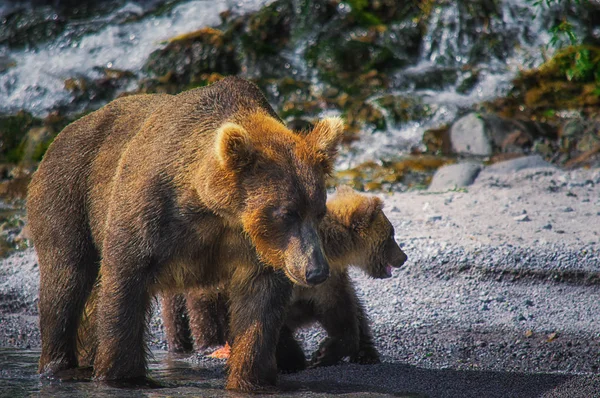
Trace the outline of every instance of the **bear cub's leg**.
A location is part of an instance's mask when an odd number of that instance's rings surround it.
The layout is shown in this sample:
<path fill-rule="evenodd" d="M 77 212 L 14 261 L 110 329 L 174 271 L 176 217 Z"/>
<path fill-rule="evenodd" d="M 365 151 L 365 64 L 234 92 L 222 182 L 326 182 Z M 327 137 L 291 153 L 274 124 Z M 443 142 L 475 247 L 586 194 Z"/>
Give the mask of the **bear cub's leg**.
<path fill-rule="evenodd" d="M 175 294 L 166 292 L 161 295 L 162 318 L 167 341 L 168 351 L 175 353 L 188 353 L 193 351 L 193 343 L 191 338 L 191 334 L 188 313 L 186 309 L 186 298 L 184 294 Z"/>

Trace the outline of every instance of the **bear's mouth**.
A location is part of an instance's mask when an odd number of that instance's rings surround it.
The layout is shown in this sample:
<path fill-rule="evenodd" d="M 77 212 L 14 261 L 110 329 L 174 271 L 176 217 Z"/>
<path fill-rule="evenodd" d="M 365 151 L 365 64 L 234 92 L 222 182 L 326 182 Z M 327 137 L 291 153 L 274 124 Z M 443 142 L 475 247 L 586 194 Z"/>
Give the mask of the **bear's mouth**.
<path fill-rule="evenodd" d="M 387 277 L 388 278 L 392 277 L 392 273 L 393 267 L 391 264 L 387 264 L 384 270 Z"/>
<path fill-rule="evenodd" d="M 288 270 L 287 267 L 284 267 L 284 271 L 286 276 L 295 284 L 305 287 L 310 287 L 310 285 L 296 277 L 293 273 Z"/>

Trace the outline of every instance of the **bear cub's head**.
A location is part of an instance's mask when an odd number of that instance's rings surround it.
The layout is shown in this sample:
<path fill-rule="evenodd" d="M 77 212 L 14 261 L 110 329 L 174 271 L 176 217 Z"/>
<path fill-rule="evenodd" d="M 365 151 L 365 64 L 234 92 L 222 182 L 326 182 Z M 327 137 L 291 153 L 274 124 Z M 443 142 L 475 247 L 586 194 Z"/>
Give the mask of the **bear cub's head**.
<path fill-rule="evenodd" d="M 261 113 L 242 116 L 221 126 L 216 135 L 215 153 L 220 168 L 218 174 L 222 180 L 228 181 L 221 190 L 223 207 L 241 221 L 244 231 L 250 238 L 261 260 L 276 269 L 282 269 L 292 282 L 305 286 L 316 285 L 326 280 L 329 275 L 329 264 L 324 254 L 318 228 L 326 212 L 326 195 L 325 178 L 331 171 L 334 159 L 343 131 L 343 124 L 340 118 L 328 118 L 317 123 L 312 131 L 304 135 L 294 133 L 277 120 Z"/>
<path fill-rule="evenodd" d="M 380 279 L 392 277 L 392 268 L 399 268 L 406 262 L 407 256 L 395 241 L 393 226 L 382 210 L 383 204 L 379 198 L 361 195 L 348 187 L 342 186 L 337 189 L 335 196 L 327 202 L 328 212 L 350 232 L 351 240 L 345 243 L 344 247 L 348 254 L 346 258 L 351 264 L 360 268 L 371 277 Z"/>

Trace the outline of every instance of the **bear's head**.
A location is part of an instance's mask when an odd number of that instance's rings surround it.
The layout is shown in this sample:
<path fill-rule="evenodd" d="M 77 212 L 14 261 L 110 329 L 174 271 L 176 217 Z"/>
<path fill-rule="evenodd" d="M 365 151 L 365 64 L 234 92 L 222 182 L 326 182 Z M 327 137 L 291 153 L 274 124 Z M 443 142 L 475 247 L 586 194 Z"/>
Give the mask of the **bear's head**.
<path fill-rule="evenodd" d="M 304 135 L 294 133 L 277 120 L 263 114 L 258 113 L 240 117 L 221 126 L 216 135 L 215 152 L 220 178 L 224 181 L 221 185 L 220 212 L 231 223 L 241 222 L 244 231 L 250 238 L 261 260 L 274 268 L 284 270 L 287 276 L 295 283 L 306 286 L 319 284 L 329 276 L 329 265 L 322 248 L 318 227 L 326 212 L 326 195 L 325 178 L 331 171 L 343 130 L 343 124 L 340 118 L 328 118 L 317 123 L 312 131 Z"/>
<path fill-rule="evenodd" d="M 403 252 L 395 240 L 393 226 L 382 210 L 383 204 L 379 198 L 361 195 L 348 187 L 342 186 L 337 189 L 334 197 L 328 201 L 327 205 L 329 217 L 332 217 L 348 231 L 351 239 L 346 242 L 326 242 L 327 245 L 332 244 L 342 245 L 337 251 L 344 250 L 342 257 L 352 265 L 359 267 L 368 275 L 374 278 L 388 278 L 392 276 L 392 269 L 401 267 L 407 259 L 407 255 Z"/>

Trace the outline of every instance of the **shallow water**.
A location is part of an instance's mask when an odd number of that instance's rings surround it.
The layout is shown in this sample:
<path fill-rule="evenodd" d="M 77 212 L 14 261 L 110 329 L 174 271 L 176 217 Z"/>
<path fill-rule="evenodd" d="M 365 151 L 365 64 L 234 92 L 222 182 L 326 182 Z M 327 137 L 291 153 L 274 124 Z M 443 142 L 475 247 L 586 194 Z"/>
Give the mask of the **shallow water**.
<path fill-rule="evenodd" d="M 149 363 L 149 374 L 151 378 L 161 384 L 162 388 L 138 388 L 109 386 L 102 383 L 83 381 L 72 381 L 64 382 L 41 379 L 37 373 L 37 363 L 40 354 L 39 350 L 21 350 L 9 348 L 0 348 L 0 397 L 16 398 L 30 396 L 93 397 L 164 397 L 168 396 L 237 397 L 246 395 L 228 392 L 224 389 L 225 375 L 224 362 L 213 360 L 199 364 L 185 358 L 174 358 L 164 351 L 153 351 L 154 358 Z M 422 397 L 422 394 L 402 392 L 397 393 L 389 392 L 364 391 L 360 388 L 325 380 L 306 383 L 298 381 L 294 375 L 280 377 L 280 390 L 275 396 L 300 397 L 322 397 L 341 394 L 345 397 L 399 397 Z M 258 395 L 247 395 L 254 397 Z"/>
<path fill-rule="evenodd" d="M 40 379 L 37 373 L 37 364 L 40 354 L 39 350 L 23 350 L 0 348 L 0 397 L 23 397 L 32 395 L 81 397 L 90 395 L 102 397 L 139 397 L 144 396 L 151 397 L 175 395 L 186 396 L 225 396 L 223 364 L 203 365 L 195 365 L 184 360 L 171 360 L 165 352 L 154 352 L 154 359 L 150 361 L 150 376 L 164 386 L 164 388 L 154 389 L 126 388 L 113 387 L 100 383 L 83 381 L 77 382 L 63 382 Z"/>

